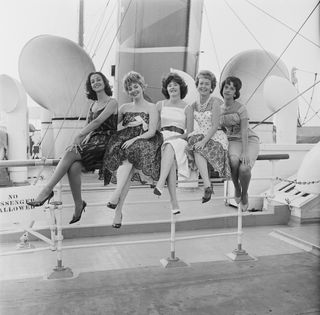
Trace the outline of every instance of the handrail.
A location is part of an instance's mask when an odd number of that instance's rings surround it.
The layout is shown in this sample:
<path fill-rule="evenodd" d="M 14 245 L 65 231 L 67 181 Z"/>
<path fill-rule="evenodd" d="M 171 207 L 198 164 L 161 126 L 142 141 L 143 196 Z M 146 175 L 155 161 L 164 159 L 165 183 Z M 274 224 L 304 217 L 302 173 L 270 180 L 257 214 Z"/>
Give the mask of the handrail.
<path fill-rule="evenodd" d="M 7 167 L 15 167 L 34 166 L 44 166 L 42 165 L 51 166 L 55 166 L 59 163 L 60 159 L 34 159 L 30 160 L 0 160 L 0 168 Z M 289 154 L 261 154 L 263 155 L 258 155 L 257 160 L 276 160 L 289 159 Z"/>
<path fill-rule="evenodd" d="M 50 166 L 55 166 L 59 163 L 60 159 L 34 159 L 30 160 L 0 160 L 0 168 L 11 167 L 15 167 L 34 166 L 45 166 L 43 165 Z"/>

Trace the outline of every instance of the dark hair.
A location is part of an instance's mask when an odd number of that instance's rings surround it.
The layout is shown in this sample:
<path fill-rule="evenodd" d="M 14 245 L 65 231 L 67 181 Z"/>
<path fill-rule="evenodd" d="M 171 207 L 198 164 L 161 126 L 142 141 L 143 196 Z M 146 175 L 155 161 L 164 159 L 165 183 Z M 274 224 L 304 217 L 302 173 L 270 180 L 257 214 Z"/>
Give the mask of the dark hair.
<path fill-rule="evenodd" d="M 133 71 L 129 71 L 123 78 L 123 86 L 125 91 L 128 92 L 129 85 L 136 83 L 138 84 L 144 89 L 146 86 L 144 78 L 140 73 Z"/>
<path fill-rule="evenodd" d="M 97 96 L 96 92 L 92 89 L 91 82 L 91 76 L 95 74 L 96 74 L 100 75 L 103 81 L 105 86 L 104 90 L 105 92 L 108 96 L 112 96 L 112 91 L 108 80 L 103 73 L 99 72 L 91 72 L 88 76 L 86 83 L 86 92 L 87 98 L 93 100 L 97 100 Z"/>
<path fill-rule="evenodd" d="M 235 94 L 234 99 L 238 99 L 240 96 L 240 92 L 239 92 L 242 86 L 242 82 L 241 81 L 238 77 L 230 76 L 223 81 L 221 85 L 220 92 L 220 93 L 223 98 L 223 91 L 225 84 L 226 84 L 230 85 L 228 84 L 232 83 L 236 90 Z"/>
<path fill-rule="evenodd" d="M 207 70 L 201 70 L 197 75 L 195 81 L 196 88 L 197 86 L 198 88 L 199 80 L 202 77 L 206 79 L 210 80 L 211 84 L 211 89 L 212 89 L 211 93 L 212 93 L 216 86 L 217 81 L 215 76 L 211 71 Z"/>
<path fill-rule="evenodd" d="M 188 91 L 188 87 L 183 78 L 176 73 L 172 72 L 171 72 L 162 78 L 162 94 L 167 98 L 165 99 L 169 99 L 169 94 L 167 90 L 167 87 L 171 81 L 173 81 L 180 85 L 180 96 L 182 100 L 186 95 Z"/>

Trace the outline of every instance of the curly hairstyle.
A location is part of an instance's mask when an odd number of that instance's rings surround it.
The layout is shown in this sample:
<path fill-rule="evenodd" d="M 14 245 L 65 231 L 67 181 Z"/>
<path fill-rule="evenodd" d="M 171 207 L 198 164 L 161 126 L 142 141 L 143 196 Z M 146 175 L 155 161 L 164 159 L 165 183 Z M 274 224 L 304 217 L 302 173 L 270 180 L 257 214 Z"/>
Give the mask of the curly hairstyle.
<path fill-rule="evenodd" d="M 217 81 L 215 76 L 211 71 L 207 70 L 201 70 L 197 75 L 195 79 L 195 84 L 197 88 L 199 83 L 200 78 L 204 78 L 210 80 L 211 84 L 211 93 L 213 92 L 216 86 Z"/>
<path fill-rule="evenodd" d="M 220 93 L 223 98 L 223 91 L 225 84 L 226 84 L 230 85 L 228 84 L 232 83 L 236 90 L 234 97 L 234 99 L 238 99 L 240 96 L 240 90 L 242 86 L 242 82 L 241 81 L 238 77 L 230 76 L 223 81 L 221 85 L 220 92 Z"/>
<path fill-rule="evenodd" d="M 123 86 L 125 91 L 128 92 L 128 90 L 129 86 L 135 83 L 139 84 L 143 89 L 146 87 L 145 81 L 143 76 L 139 73 L 134 71 L 129 71 L 123 78 Z"/>
<path fill-rule="evenodd" d="M 86 83 L 86 92 L 87 98 L 93 100 L 97 100 L 97 96 L 96 92 L 92 89 L 91 82 L 91 76 L 95 74 L 100 75 L 103 81 L 105 86 L 104 90 L 105 92 L 108 96 L 112 96 L 112 91 L 108 80 L 103 73 L 99 72 L 92 72 L 88 75 Z"/>
<path fill-rule="evenodd" d="M 172 72 L 171 72 L 162 78 L 162 94 L 166 97 L 164 98 L 169 99 L 169 94 L 167 90 L 167 87 L 171 81 L 173 81 L 180 85 L 180 96 L 182 100 L 186 95 L 188 91 L 188 87 L 183 78 L 176 73 Z"/>

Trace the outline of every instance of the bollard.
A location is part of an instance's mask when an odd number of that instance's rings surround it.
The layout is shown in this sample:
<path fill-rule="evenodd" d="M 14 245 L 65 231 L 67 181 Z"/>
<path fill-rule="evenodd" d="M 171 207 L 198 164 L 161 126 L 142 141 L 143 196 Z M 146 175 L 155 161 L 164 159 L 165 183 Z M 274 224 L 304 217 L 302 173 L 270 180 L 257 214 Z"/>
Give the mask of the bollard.
<path fill-rule="evenodd" d="M 163 266 L 164 268 L 181 267 L 188 266 L 188 264 L 176 257 L 175 252 L 175 231 L 176 219 L 176 215 L 174 215 L 171 211 L 171 227 L 170 246 L 170 257 L 161 259 L 160 262 Z"/>
<path fill-rule="evenodd" d="M 242 247 L 242 233 L 243 235 L 242 228 L 242 212 L 241 207 L 239 202 L 238 207 L 238 219 L 237 238 L 237 249 L 233 250 L 232 253 L 227 254 L 227 256 L 231 259 L 235 261 L 244 261 L 255 260 L 257 259 L 253 257 L 248 254 Z"/>

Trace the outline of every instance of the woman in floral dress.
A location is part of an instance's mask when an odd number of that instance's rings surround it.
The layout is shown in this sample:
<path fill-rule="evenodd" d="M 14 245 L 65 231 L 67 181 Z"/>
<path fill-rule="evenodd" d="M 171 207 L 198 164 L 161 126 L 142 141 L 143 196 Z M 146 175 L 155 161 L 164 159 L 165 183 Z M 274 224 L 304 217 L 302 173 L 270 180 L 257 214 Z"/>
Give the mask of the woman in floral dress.
<path fill-rule="evenodd" d="M 191 170 L 199 169 L 199 171 L 204 183 L 204 195 L 202 198 L 202 203 L 208 202 L 211 198 L 213 191 L 208 172 L 208 162 L 221 177 L 230 178 L 230 169 L 228 157 L 228 142 L 227 137 L 220 127 L 219 123 L 221 111 L 220 107 L 223 102 L 218 98 L 211 95 L 216 86 L 216 78 L 212 72 L 204 70 L 197 75 L 195 83 L 200 96 L 200 100 L 191 104 L 192 114 L 198 125 L 193 132 L 190 133 L 188 139 L 188 145 L 186 149 L 188 156 Z"/>

